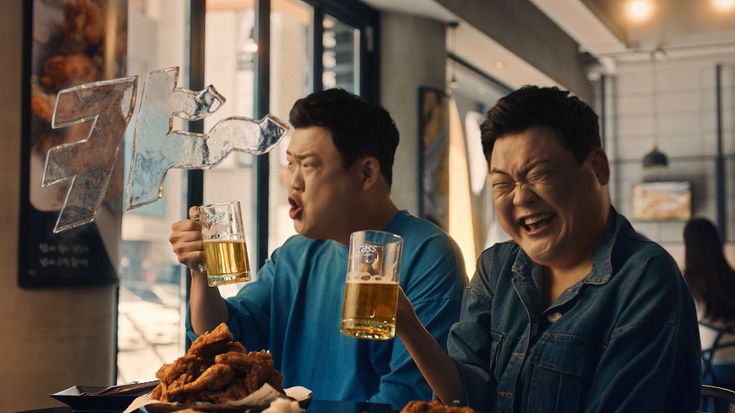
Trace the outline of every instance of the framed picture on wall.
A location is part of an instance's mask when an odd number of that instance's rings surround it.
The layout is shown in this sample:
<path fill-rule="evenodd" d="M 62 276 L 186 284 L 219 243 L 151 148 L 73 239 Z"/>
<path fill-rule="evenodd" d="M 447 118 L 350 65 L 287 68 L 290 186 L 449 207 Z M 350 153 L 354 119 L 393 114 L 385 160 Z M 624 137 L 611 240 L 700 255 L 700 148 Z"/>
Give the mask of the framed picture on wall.
<path fill-rule="evenodd" d="M 658 181 L 656 182 L 643 182 L 633 184 L 631 189 L 632 211 L 632 219 L 640 221 L 686 221 L 690 219 L 692 214 L 692 198 L 691 183 L 687 181 Z"/>
<path fill-rule="evenodd" d="M 22 129 L 21 194 L 19 229 L 19 267 L 18 282 L 21 287 L 41 287 L 109 284 L 118 281 L 114 263 L 120 234 L 123 162 L 116 163 L 105 198 L 95 217 L 95 222 L 54 234 L 53 229 L 65 200 L 70 181 L 42 187 L 45 159 L 50 148 L 61 144 L 78 141 L 87 137 L 93 122 L 84 121 L 65 128 L 53 129 L 51 125 L 57 93 L 61 90 L 82 84 L 125 76 L 127 40 L 127 2 L 123 0 L 58 1 L 30 0 L 24 3 L 23 112 Z"/>
<path fill-rule="evenodd" d="M 449 132 L 448 97 L 443 90 L 425 87 L 421 87 L 419 91 L 418 101 L 419 113 L 419 215 L 431 221 L 445 230 L 448 229 L 449 185 Z"/>

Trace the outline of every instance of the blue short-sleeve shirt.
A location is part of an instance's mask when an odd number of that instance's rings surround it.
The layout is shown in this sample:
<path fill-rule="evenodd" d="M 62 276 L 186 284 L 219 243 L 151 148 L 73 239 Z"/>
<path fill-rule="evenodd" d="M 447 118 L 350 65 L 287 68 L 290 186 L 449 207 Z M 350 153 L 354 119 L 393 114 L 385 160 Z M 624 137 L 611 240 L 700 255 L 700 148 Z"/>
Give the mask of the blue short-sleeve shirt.
<path fill-rule="evenodd" d="M 236 296 L 227 300 L 229 315 L 228 326 L 238 340 L 242 341 L 248 350 L 268 349 L 272 353 L 275 366 L 284 376 L 284 387 L 299 385 L 311 389 L 314 399 L 364 401 L 389 404 L 398 409 L 410 400 L 431 399 L 431 391 L 400 340 L 382 341 L 361 340 L 341 335 L 340 328 L 347 261 L 347 246 L 331 240 L 311 240 L 301 236 L 293 236 L 273 253 L 254 281 L 245 285 Z M 414 306 L 421 321 L 444 348 L 451 324 L 458 320 L 466 277 L 461 257 L 450 237 L 430 222 L 401 211 L 388 224 L 384 230 L 401 235 L 404 241 L 401 265 L 400 284 Z M 195 337 L 189 326 L 190 337 Z"/>

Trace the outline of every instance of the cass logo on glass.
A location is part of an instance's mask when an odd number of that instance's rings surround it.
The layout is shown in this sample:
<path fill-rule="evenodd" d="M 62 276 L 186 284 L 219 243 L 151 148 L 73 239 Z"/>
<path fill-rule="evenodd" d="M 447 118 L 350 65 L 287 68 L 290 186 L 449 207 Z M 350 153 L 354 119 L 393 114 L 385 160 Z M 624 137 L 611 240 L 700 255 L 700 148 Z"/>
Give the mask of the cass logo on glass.
<path fill-rule="evenodd" d="M 376 245 L 362 244 L 358 249 L 359 254 L 363 255 L 363 261 L 366 263 L 371 264 L 377 259 L 378 255 L 378 251 L 379 247 Z"/>

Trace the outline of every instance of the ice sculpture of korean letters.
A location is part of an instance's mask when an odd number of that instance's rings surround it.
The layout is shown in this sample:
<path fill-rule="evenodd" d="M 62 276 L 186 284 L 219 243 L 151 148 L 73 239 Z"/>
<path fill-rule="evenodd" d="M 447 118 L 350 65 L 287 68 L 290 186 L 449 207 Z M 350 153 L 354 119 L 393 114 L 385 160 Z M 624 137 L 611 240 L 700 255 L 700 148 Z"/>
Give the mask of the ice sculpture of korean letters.
<path fill-rule="evenodd" d="M 179 73 L 178 68 L 169 68 L 148 73 L 145 81 L 134 138 L 132 159 L 126 190 L 126 209 L 128 210 L 151 203 L 161 198 L 166 172 L 171 168 L 196 169 L 208 169 L 218 164 L 232 151 L 240 151 L 255 154 L 264 154 L 273 148 L 288 130 L 287 125 L 269 114 L 258 122 L 244 117 L 228 117 L 215 124 L 207 134 L 202 134 L 173 129 L 173 115 L 188 120 L 199 120 L 218 110 L 226 100 L 211 85 L 199 93 L 176 87 Z"/>
<path fill-rule="evenodd" d="M 95 82 L 62 90 L 58 94 L 52 120 L 52 128 L 61 128 L 84 122 L 92 122 L 92 126 L 86 138 L 76 142 L 59 145 L 51 148 L 47 153 L 42 186 L 47 186 L 71 179 L 71 183 L 53 232 L 57 233 L 92 221 L 104 197 L 108 184 L 127 125 L 134 110 L 137 86 L 137 76 Z"/>
<path fill-rule="evenodd" d="M 179 73 L 178 67 L 152 71 L 147 76 L 139 106 L 124 205 L 128 210 L 154 202 L 162 197 L 165 177 L 169 168 L 208 169 L 218 164 L 233 150 L 259 155 L 266 153 L 275 147 L 288 130 L 287 125 L 270 114 L 258 121 L 243 117 L 229 117 L 217 122 L 207 134 L 203 134 L 173 129 L 173 116 L 190 121 L 200 120 L 219 109 L 225 100 L 212 85 L 202 91 L 196 92 L 176 87 Z M 71 183 L 53 233 L 58 233 L 92 221 L 103 199 L 128 124 L 135 107 L 137 76 L 91 83 L 63 90 L 58 93 L 52 121 L 52 128 L 65 127 L 84 122 L 94 122 L 86 139 L 77 142 L 59 145 L 50 149 L 47 155 L 42 186 L 52 185 L 70 179 Z"/>

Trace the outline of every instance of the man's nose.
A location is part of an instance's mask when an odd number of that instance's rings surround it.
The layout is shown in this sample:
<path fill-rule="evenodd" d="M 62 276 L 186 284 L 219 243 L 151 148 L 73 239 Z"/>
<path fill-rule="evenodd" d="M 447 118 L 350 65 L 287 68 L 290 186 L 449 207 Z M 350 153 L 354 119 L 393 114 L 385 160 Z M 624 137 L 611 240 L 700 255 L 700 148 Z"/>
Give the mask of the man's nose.
<path fill-rule="evenodd" d="M 527 184 L 522 182 L 518 182 L 515 187 L 513 201 L 514 205 L 519 206 L 527 205 L 532 203 L 538 198 L 531 187 Z"/>
<path fill-rule="evenodd" d="M 289 171 L 288 176 L 288 191 L 302 191 L 304 186 L 303 176 L 302 176 L 300 168 L 297 167 Z"/>

